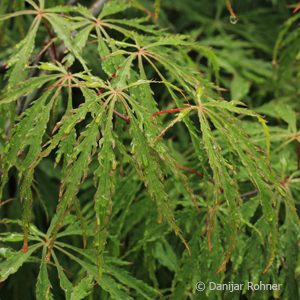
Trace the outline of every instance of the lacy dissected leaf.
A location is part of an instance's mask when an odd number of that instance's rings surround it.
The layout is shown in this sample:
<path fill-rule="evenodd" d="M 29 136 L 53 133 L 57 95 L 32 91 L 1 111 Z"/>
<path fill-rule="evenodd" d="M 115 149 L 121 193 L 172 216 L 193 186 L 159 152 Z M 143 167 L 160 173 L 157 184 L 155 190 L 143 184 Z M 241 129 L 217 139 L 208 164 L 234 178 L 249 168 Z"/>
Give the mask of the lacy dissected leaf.
<path fill-rule="evenodd" d="M 97 169 L 94 174 L 95 178 L 95 184 L 97 189 L 94 198 L 95 204 L 96 222 L 97 230 L 94 241 L 94 248 L 97 256 L 99 277 L 100 278 L 102 271 L 102 255 L 105 247 L 107 234 L 105 228 L 108 222 L 108 219 L 111 213 L 112 205 L 111 200 L 114 190 L 113 173 L 116 166 L 116 162 L 114 152 L 113 153 L 114 142 L 112 134 L 113 128 L 112 117 L 116 98 L 114 97 L 109 104 L 109 109 L 105 119 L 105 125 L 102 126 L 102 137 L 99 142 L 100 152 L 98 156 L 99 167 Z M 103 120 L 100 118 L 97 120 L 103 124 Z M 104 104 L 108 104 L 109 100 L 108 98 Z"/>
<path fill-rule="evenodd" d="M 126 85 L 130 79 L 131 71 L 131 65 L 134 58 L 133 56 L 129 56 L 128 58 L 124 60 L 122 64 L 121 63 L 120 68 L 118 72 L 118 81 L 116 85 L 117 89 L 118 89 Z"/>
<path fill-rule="evenodd" d="M 128 8 L 128 2 L 123 0 L 118 0 L 114 1 L 110 1 L 105 4 L 98 18 L 101 19 L 109 15 L 115 14 L 119 12 L 123 11 Z"/>
<path fill-rule="evenodd" d="M 82 91 L 85 98 L 85 102 L 81 104 L 78 108 L 71 110 L 69 114 L 64 116 L 61 121 L 57 123 L 53 131 L 54 132 L 59 128 L 58 132 L 43 146 L 48 146 L 41 155 L 44 156 L 48 156 L 54 148 L 55 149 L 59 144 L 59 149 L 57 152 L 56 163 L 58 164 L 63 154 L 64 156 L 64 163 L 68 163 L 71 157 L 71 153 L 73 153 L 73 147 L 76 141 L 76 135 L 75 126 L 84 120 L 88 112 L 92 111 L 93 106 L 100 107 L 96 102 L 97 96 L 94 92 L 88 89 L 82 88 Z M 97 98 L 101 101 L 101 96 Z"/>
<path fill-rule="evenodd" d="M 72 292 L 71 297 L 70 299 L 72 300 L 83 299 L 87 297 L 92 291 L 93 286 L 92 283 L 93 278 L 91 277 L 86 277 L 81 280 L 78 285 L 75 286 Z"/>
<path fill-rule="evenodd" d="M 277 59 L 279 50 L 282 43 L 284 43 L 284 39 L 286 38 L 292 37 L 292 39 L 297 38 L 297 34 L 296 36 L 294 35 L 293 37 L 293 31 L 291 34 L 289 31 L 291 27 L 295 22 L 299 20 L 300 16 L 299 14 L 296 14 L 296 15 L 288 19 L 285 23 L 283 28 L 280 32 L 277 39 L 276 43 L 274 47 L 273 58 L 273 63 L 276 64 L 277 64 Z M 294 48 L 293 46 L 292 50 Z"/>
<path fill-rule="evenodd" d="M 73 153 L 67 164 L 67 171 L 65 177 L 63 178 L 60 190 L 60 202 L 58 206 L 57 213 L 53 219 L 48 229 L 48 233 L 52 235 L 52 243 L 50 249 L 52 248 L 58 231 L 63 224 L 63 222 L 66 211 L 70 206 L 73 201 L 76 201 L 75 197 L 79 189 L 80 183 L 83 182 L 87 174 L 88 167 L 95 152 L 99 135 L 99 123 L 104 114 L 106 108 L 109 103 L 108 99 L 101 107 L 93 103 L 99 109 L 96 113 L 95 118 L 80 135 L 78 139 L 77 146 L 74 147 Z M 87 92 L 86 97 L 90 96 Z M 72 126 L 76 125 L 72 122 Z"/>
<path fill-rule="evenodd" d="M 106 222 L 106 217 L 110 210 L 111 203 L 110 205 L 111 198 L 113 194 L 114 189 L 114 185 L 112 179 L 113 173 L 116 166 L 116 161 L 113 148 L 114 148 L 114 141 L 112 133 L 113 129 L 113 125 L 112 120 L 115 100 L 111 100 L 111 103 L 109 105 L 109 109 L 102 132 L 102 137 L 99 142 L 100 151 L 98 157 L 99 166 L 95 172 L 95 181 L 97 188 L 95 196 L 95 206 L 97 221 L 97 227 L 102 228 Z M 101 124 L 103 121 L 101 119 Z"/>
<path fill-rule="evenodd" d="M 128 295 L 128 288 L 133 288 L 138 293 L 142 295 L 148 299 L 152 299 L 159 293 L 155 290 L 142 281 L 134 278 L 129 273 L 114 265 L 114 259 L 111 264 L 108 258 L 106 265 L 104 263 L 103 269 L 103 273 L 101 279 L 99 283 L 101 287 L 111 295 L 112 299 L 133 299 L 129 293 Z M 84 252 L 80 249 L 69 245 L 60 243 L 60 245 L 55 248 L 57 248 L 79 264 L 85 269 L 87 273 L 93 276 L 94 280 L 97 280 L 98 276 L 98 272 L 96 264 L 96 259 L 93 251 L 89 252 L 90 253 Z M 89 263 L 83 260 L 77 256 L 73 255 L 72 253 L 61 248 L 61 246 L 66 246 L 89 260 Z"/>
<path fill-rule="evenodd" d="M 280 280 L 285 283 L 287 287 L 283 293 L 283 297 L 293 297 L 293 295 L 299 295 L 299 291 L 297 287 L 297 278 L 294 277 L 294 270 L 296 270 L 298 262 L 299 251 L 298 250 L 299 244 L 298 246 L 296 242 L 299 235 L 299 227 L 294 223 L 295 217 L 289 210 L 286 211 L 285 224 L 286 226 L 285 231 L 280 240 L 280 243 L 284 249 L 285 259 L 286 264 L 280 275 Z"/>
<path fill-rule="evenodd" d="M 197 210 L 199 211 L 198 205 L 194 195 L 188 183 L 186 178 L 178 168 L 174 159 L 169 153 L 168 149 L 163 142 L 157 142 L 159 138 L 165 130 L 172 126 L 176 123 L 184 119 L 189 113 L 189 109 L 183 111 L 178 114 L 178 117 L 173 120 L 169 126 L 165 129 L 159 133 L 157 126 L 153 119 L 153 118 L 150 114 L 143 116 L 144 107 L 140 106 L 135 100 L 131 98 L 130 100 L 132 107 L 133 105 L 134 110 L 140 119 L 140 121 L 143 125 L 144 129 L 144 134 L 149 144 L 151 143 L 151 147 L 156 142 L 155 148 L 157 151 L 161 159 L 167 167 L 171 169 L 171 173 L 181 180 L 185 188 L 189 194 Z M 147 97 L 147 95 L 140 94 L 139 97 Z"/>
<path fill-rule="evenodd" d="M 237 185 L 232 180 L 229 175 L 228 168 L 234 172 L 234 167 L 230 166 L 219 154 L 220 147 L 211 132 L 209 124 L 205 116 L 208 116 L 216 128 L 221 131 L 226 139 L 226 145 L 231 148 L 236 153 L 249 175 L 250 179 L 258 189 L 260 202 L 262 206 L 265 217 L 270 226 L 271 244 L 271 252 L 269 266 L 274 258 L 274 254 L 277 243 L 277 234 L 276 230 L 277 216 L 272 200 L 273 197 L 268 183 L 276 183 L 276 178 L 269 170 L 267 162 L 265 160 L 250 142 L 248 138 L 245 134 L 237 125 L 238 121 L 232 117 L 227 121 L 224 113 L 222 118 L 211 109 L 202 111 L 199 108 L 199 118 L 203 135 L 204 143 L 214 175 L 214 180 L 217 186 L 223 190 L 226 199 L 234 217 L 233 221 L 236 227 L 240 222 L 240 218 L 236 202 L 239 198 L 238 191 L 232 188 Z M 242 113 L 243 109 L 230 107 L 230 103 L 221 102 L 219 106 L 238 113 Z M 217 103 L 213 102 L 212 107 L 218 107 Z M 252 113 L 244 110 L 244 113 L 255 115 Z M 236 230 L 232 237 L 236 239 Z"/>
<path fill-rule="evenodd" d="M 28 109 L 25 113 L 21 115 L 19 124 L 12 131 L 12 135 L 9 143 L 4 150 L 4 155 L 2 156 L 3 184 L 5 184 L 8 172 L 12 166 L 16 166 L 20 172 L 19 177 L 20 177 L 34 161 L 36 157 L 41 151 L 41 147 L 42 141 L 49 118 L 50 110 L 52 106 L 52 101 L 45 105 L 46 102 L 51 92 L 49 91 L 42 95 L 39 99 L 35 101 L 31 108 Z M 22 151 L 29 146 L 25 154 Z M 25 158 L 18 158 L 18 156 L 23 156 L 24 154 Z"/>
<path fill-rule="evenodd" d="M 138 294 L 142 295 L 145 299 L 152 299 L 156 298 L 159 294 L 158 291 L 157 291 L 142 281 L 132 277 L 129 273 L 125 271 L 120 268 L 115 266 L 112 264 L 106 264 L 105 271 L 106 272 L 107 272 L 113 276 L 120 282 L 125 286 L 126 286 L 135 290 Z"/>
<path fill-rule="evenodd" d="M 87 71 L 87 68 L 86 63 L 84 59 L 80 54 L 83 45 L 81 40 L 82 36 L 81 37 L 80 35 L 75 44 L 72 39 L 72 35 L 70 33 L 72 28 L 71 27 L 70 21 L 69 21 L 65 18 L 59 16 L 55 14 L 46 14 L 45 17 L 51 24 L 57 35 L 64 43 L 66 47 L 81 63 L 84 69 Z M 84 38 L 87 38 L 86 33 Z"/>
<path fill-rule="evenodd" d="M 76 46 L 79 52 L 81 52 L 84 47 L 85 47 L 91 31 L 94 28 L 92 27 L 94 26 L 90 25 L 80 31 L 75 37 L 74 39 L 74 43 Z"/>
<path fill-rule="evenodd" d="M 0 281 L 4 281 L 26 262 L 35 262 L 27 266 L 33 275 L 27 281 L 36 280 L 36 299 L 50 299 L 64 291 L 65 299 L 83 299 L 89 297 L 116 299 L 152 299 L 219 298 L 288 299 L 298 297 L 297 277 L 299 273 L 299 220 L 297 213 L 299 190 L 299 159 L 298 104 L 295 100 L 299 93 L 299 13 L 290 19 L 281 28 L 277 27 L 286 17 L 286 7 L 275 5 L 276 0 L 263 4 L 263 8 L 250 9 L 250 0 L 238 7 L 241 23 L 232 24 L 223 1 L 212 4 L 180 1 L 132 0 L 95 1 L 90 8 L 69 1 L 48 9 L 55 1 L 32 0 L 1 1 L 0 5 L 1 23 L 0 84 L 2 88 L 0 104 L 1 214 Z M 237 292 L 225 291 L 198 293 L 195 283 L 199 281 L 220 283 L 238 282 L 246 286 L 247 282 L 282 283 L 285 287 L 279 291 Z M 22 271 L 11 277 L 9 286 L 4 283 L 1 288 L 15 297 Z M 229 101 L 229 96 L 242 101 L 257 112 L 265 114 L 264 119 L 239 101 Z M 273 69 L 270 55 L 274 44 Z M 22 251 L 16 251 L 23 241 Z M 182 240 L 176 238 L 170 229 Z"/>
<path fill-rule="evenodd" d="M 142 178 L 153 200 L 156 201 L 158 208 L 158 222 L 164 220 L 169 224 L 171 229 L 178 235 L 182 238 L 180 230 L 175 223 L 174 217 L 169 207 L 169 200 L 164 190 L 163 181 L 163 175 L 159 163 L 158 157 L 156 152 L 151 148 L 139 126 L 137 121 L 132 113 L 129 107 L 127 107 L 127 111 L 128 111 L 131 122 L 132 146 L 132 153 L 139 167 L 142 171 Z"/>
<path fill-rule="evenodd" d="M 101 65 L 103 69 L 106 73 L 107 75 L 112 76 L 122 62 L 122 61 L 118 55 L 116 56 L 112 56 L 111 59 L 106 59 L 104 58 L 109 57 L 114 50 L 117 50 L 114 45 L 109 45 L 113 48 L 110 51 L 110 49 L 105 42 L 101 36 L 100 32 L 98 30 L 98 50 L 101 60 L 102 58 Z"/>
<path fill-rule="evenodd" d="M 80 183 L 84 177 L 88 166 L 94 153 L 99 133 L 98 123 L 94 120 L 80 136 L 79 139 L 80 143 L 75 147 L 72 155 L 68 162 L 68 170 L 64 179 L 63 179 L 60 192 L 61 198 L 55 218 L 53 218 L 48 230 L 49 233 L 52 232 L 52 235 L 56 236 L 57 232 L 62 224 L 63 218 L 66 210 L 72 202 L 78 191 Z M 104 112 L 105 106 L 102 106 L 101 110 L 100 115 Z"/>
<path fill-rule="evenodd" d="M 40 271 L 37 278 L 36 293 L 37 300 L 38 299 L 54 299 L 52 295 L 50 290 L 52 286 L 51 285 L 48 275 L 47 265 L 46 258 L 47 251 L 47 247 L 44 246 L 43 249 L 40 267 Z"/>
<path fill-rule="evenodd" d="M 61 288 L 64 290 L 66 298 L 68 300 L 70 299 L 72 290 L 73 290 L 73 286 L 65 274 L 64 271 L 57 258 L 54 251 L 52 251 L 52 255 L 54 259 L 54 260 L 57 270 Z"/>
<path fill-rule="evenodd" d="M 238 192 L 234 189 L 235 185 L 227 169 L 227 163 L 218 150 L 219 146 L 216 140 L 213 138 L 211 130 L 207 120 L 203 113 L 199 108 L 198 114 L 202 132 L 203 138 L 204 146 L 207 152 L 209 163 L 212 169 L 214 181 L 216 186 L 215 191 L 215 195 L 214 204 L 217 204 L 219 198 L 218 194 L 220 189 L 224 190 L 224 195 L 229 207 L 232 212 L 232 218 L 230 222 L 231 224 L 232 236 L 233 240 L 230 246 L 229 245 L 228 255 L 232 252 L 235 246 L 237 237 L 237 229 L 240 223 L 238 215 L 238 211 L 236 202 L 239 198 Z M 212 228 L 214 219 L 214 215 L 211 216 L 211 222 L 209 230 L 213 229 Z M 224 268 L 229 258 L 227 255 L 222 268 Z"/>
<path fill-rule="evenodd" d="M 10 90 L 2 96 L 2 100 L 0 100 L 0 104 L 2 104 L 12 102 L 16 100 L 21 96 L 25 96 L 33 92 L 36 88 L 40 88 L 41 87 L 46 83 L 55 79 L 59 77 L 59 75 L 46 75 L 48 76 L 37 77 L 31 78 L 24 82 L 19 83 L 15 85 L 13 90 Z"/>
<path fill-rule="evenodd" d="M 8 276 L 18 271 L 18 270 L 28 259 L 33 253 L 35 251 L 41 246 L 40 244 L 36 244 L 29 247 L 27 252 L 25 254 L 23 251 L 19 251 L 14 255 L 10 257 L 5 261 L 0 263 L 0 280 L 2 281 L 6 280 Z"/>
<path fill-rule="evenodd" d="M 28 64 L 30 56 L 34 48 L 36 35 L 39 28 L 40 20 L 40 18 L 36 18 L 34 22 L 32 24 L 29 30 L 29 32 L 25 39 L 23 40 L 21 45 L 16 54 L 12 56 L 10 60 L 8 61 L 7 65 L 10 66 L 14 65 L 11 71 L 11 73 L 9 79 L 9 89 L 15 88 L 13 87 L 24 79 L 24 67 Z"/>
<path fill-rule="evenodd" d="M 120 19 L 115 19 L 111 20 L 111 22 L 119 24 L 123 24 L 127 26 L 131 26 L 132 27 L 140 30 L 144 32 L 153 34 L 154 35 L 161 35 L 162 33 L 160 29 L 155 25 L 146 24 L 142 24 L 142 23 L 146 23 L 148 20 L 148 18 L 137 18 L 133 19 L 124 19 L 126 20 Z"/>

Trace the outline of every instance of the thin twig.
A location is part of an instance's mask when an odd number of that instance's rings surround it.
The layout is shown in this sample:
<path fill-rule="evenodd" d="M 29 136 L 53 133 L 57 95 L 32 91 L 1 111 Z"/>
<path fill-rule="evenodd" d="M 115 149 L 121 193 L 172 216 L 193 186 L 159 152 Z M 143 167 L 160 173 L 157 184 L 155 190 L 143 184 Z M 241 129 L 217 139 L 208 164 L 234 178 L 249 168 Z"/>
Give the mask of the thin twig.
<path fill-rule="evenodd" d="M 226 4 L 227 8 L 230 13 L 231 16 L 238 21 L 239 19 L 234 12 L 232 8 L 230 0 L 226 0 Z"/>
<path fill-rule="evenodd" d="M 176 165 L 176 167 L 184 170 L 191 173 L 195 174 L 200 177 L 203 178 L 203 174 L 200 173 L 191 169 L 180 165 Z M 258 191 L 257 189 L 254 190 L 240 195 L 240 198 L 245 198 L 249 196 L 255 195 L 259 192 Z M 212 177 L 209 181 L 214 184 L 214 181 Z M 222 201 L 217 205 L 220 205 L 224 203 L 226 201 Z M 300 157 L 300 142 L 299 144 L 299 159 Z"/>
<path fill-rule="evenodd" d="M 200 173 L 191 169 L 180 165 L 176 165 L 176 167 L 182 169 L 191 173 L 195 174 L 200 177 L 203 178 L 203 174 Z"/>
<path fill-rule="evenodd" d="M 176 167 L 184 170 L 191 173 L 195 174 L 200 177 L 202 178 L 204 177 L 203 174 L 200 173 L 191 169 L 180 165 L 176 165 Z M 212 178 L 208 180 L 213 184 L 215 184 L 214 179 Z"/>
<path fill-rule="evenodd" d="M 130 119 L 125 117 L 124 115 L 115 110 L 113 110 L 113 114 L 114 114 L 125 121 L 126 121 L 127 124 L 130 124 Z M 103 100 L 100 101 L 104 104 L 106 102 Z"/>
<path fill-rule="evenodd" d="M 126 121 L 127 124 L 130 124 L 130 119 L 125 117 L 125 116 L 115 110 L 113 110 L 113 113 L 117 116 L 125 121 Z"/>
<path fill-rule="evenodd" d="M 17 200 L 15 198 L 11 198 L 6 200 L 2 202 L 1 202 L 0 206 L 2 206 L 12 201 Z"/>
<path fill-rule="evenodd" d="M 295 9 L 294 8 L 293 13 L 296 13 L 300 8 L 300 2 L 299 2 Z"/>
<path fill-rule="evenodd" d="M 245 198 L 249 196 L 255 195 L 259 192 L 258 191 L 257 189 L 254 190 L 240 195 L 240 198 Z"/>
<path fill-rule="evenodd" d="M 178 108 L 166 110 L 164 111 L 160 111 L 152 114 L 152 116 L 154 116 L 166 113 L 170 113 L 179 111 L 191 108 L 192 107 L 187 106 L 187 107 Z"/>

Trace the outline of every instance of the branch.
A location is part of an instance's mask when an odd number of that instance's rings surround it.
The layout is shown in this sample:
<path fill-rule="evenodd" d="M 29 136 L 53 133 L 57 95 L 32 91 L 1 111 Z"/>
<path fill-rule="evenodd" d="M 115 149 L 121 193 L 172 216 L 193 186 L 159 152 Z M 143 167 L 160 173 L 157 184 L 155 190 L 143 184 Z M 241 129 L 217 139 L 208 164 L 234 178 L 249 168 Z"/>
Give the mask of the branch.
<path fill-rule="evenodd" d="M 205 177 L 203 175 L 203 174 L 198 172 L 186 167 L 180 165 L 176 165 L 176 167 L 184 170 L 191 173 L 195 174 L 201 178 Z M 212 177 L 211 179 L 209 179 L 210 182 L 214 184 L 214 181 Z"/>
<path fill-rule="evenodd" d="M 125 121 L 126 121 L 127 124 L 130 124 L 130 119 L 125 117 L 125 116 L 118 112 L 119 111 L 113 110 L 113 113 L 117 116 Z"/>
<path fill-rule="evenodd" d="M 254 190 L 240 195 L 240 198 L 245 198 L 249 196 L 255 195 L 259 192 L 258 191 L 257 189 Z"/>

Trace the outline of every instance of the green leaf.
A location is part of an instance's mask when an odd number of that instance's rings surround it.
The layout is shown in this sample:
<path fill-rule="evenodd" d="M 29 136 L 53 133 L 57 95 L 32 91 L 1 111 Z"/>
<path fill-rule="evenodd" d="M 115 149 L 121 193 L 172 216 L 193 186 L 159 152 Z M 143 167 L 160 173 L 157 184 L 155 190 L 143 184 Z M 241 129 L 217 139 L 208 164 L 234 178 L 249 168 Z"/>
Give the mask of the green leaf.
<path fill-rule="evenodd" d="M 7 259 L 15 254 L 15 251 L 11 250 L 13 249 L 1 247 L 0 249 L 0 253 L 1 261 L 4 260 L 1 258 Z"/>
<path fill-rule="evenodd" d="M 122 24 L 141 30 L 147 33 L 150 33 L 154 35 L 160 35 L 162 34 L 160 28 L 159 29 L 156 25 L 142 24 L 140 23 L 146 23 L 148 20 L 148 18 L 136 18 L 134 19 L 115 19 L 111 20 L 113 23 Z M 118 43 L 120 43 L 120 41 L 115 41 Z M 123 29 L 122 32 L 125 30 L 122 28 Z M 118 30 L 117 28 L 114 29 Z"/>
<path fill-rule="evenodd" d="M 81 49 L 75 44 L 71 37 L 71 26 L 72 24 L 65 18 L 59 16 L 55 14 L 46 14 L 45 17 L 51 24 L 58 37 L 63 41 L 66 47 L 80 62 L 85 70 L 86 71 L 88 71 L 88 69 L 85 61 L 80 54 Z M 80 47 L 82 45 L 80 42 L 81 37 L 78 42 Z"/>
<path fill-rule="evenodd" d="M 52 295 L 50 290 L 51 288 L 52 287 L 48 277 L 47 264 L 46 260 L 47 248 L 45 245 L 43 248 L 39 274 L 37 279 L 36 290 L 36 295 L 37 299 L 54 299 Z"/>
<path fill-rule="evenodd" d="M 155 18 L 155 22 L 157 20 L 159 15 L 161 3 L 160 4 L 160 0 L 155 0 L 154 3 Z"/>
<path fill-rule="evenodd" d="M 126 85 L 129 81 L 130 80 L 131 68 L 132 61 L 134 60 L 135 56 L 133 55 L 131 55 L 122 63 L 118 72 L 118 76 L 117 89 L 119 89 Z"/>
<path fill-rule="evenodd" d="M 41 146 L 39 142 L 44 134 L 45 127 L 47 123 L 49 115 L 49 110 L 51 106 L 51 103 L 48 104 L 43 112 L 44 105 L 51 91 L 46 91 L 39 99 L 35 101 L 32 107 L 27 110 L 22 116 L 18 126 L 12 131 L 12 135 L 10 139 L 10 143 L 6 145 L 3 155 L 2 153 L 3 171 L 3 182 L 1 187 L 2 188 L 7 180 L 7 176 L 8 172 L 12 166 L 15 166 L 18 159 L 18 153 L 21 153 L 28 144 L 30 148 L 25 160 L 23 163 L 19 164 L 18 167 L 21 171 L 25 169 L 31 165 L 32 161 L 35 157 L 41 150 Z M 26 139 L 22 139 L 21 137 L 26 137 Z M 32 143 L 33 139 L 35 141 Z M 20 176 L 23 174 L 21 172 Z M 37 129 L 36 131 L 33 129 Z M 1 189 L 0 190 L 1 195 Z"/>
<path fill-rule="evenodd" d="M 2 235 L 0 236 L 0 240 L 4 242 L 6 241 L 11 242 L 18 242 L 22 241 L 24 236 L 22 235 L 24 234 L 18 233 L 7 233 L 9 234 Z"/>
<path fill-rule="evenodd" d="M 102 274 L 101 279 L 99 282 L 100 286 L 111 295 L 112 299 L 116 299 L 132 300 L 133 298 L 128 295 L 128 292 L 123 292 L 122 288 L 121 288 L 116 280 L 108 274 Z M 94 278 L 94 280 L 98 280 L 98 271 L 96 265 L 93 265 L 84 261 L 77 256 L 74 255 L 57 246 L 55 247 L 57 248 L 68 256 L 75 261 L 85 269 L 87 273 L 92 275 Z M 85 254 L 79 249 L 75 249 L 78 253 Z M 95 257 L 93 256 L 93 257 L 95 261 Z M 74 250 L 74 246 L 73 249 Z"/>
<path fill-rule="evenodd" d="M 20 48 L 11 58 L 6 65 L 10 66 L 14 65 L 11 72 L 9 79 L 9 86 L 8 84 L 9 89 L 13 89 L 16 84 L 23 81 L 24 77 L 24 67 L 28 64 L 29 60 L 29 58 L 34 48 L 35 42 L 34 44 L 35 39 L 39 26 L 40 22 L 40 18 L 36 18 L 34 22 L 32 24 L 29 30 L 28 34 L 24 40 L 21 47 Z"/>
<path fill-rule="evenodd" d="M 8 92 L 3 95 L 1 101 L 0 99 L 0 104 L 9 103 L 18 99 L 19 97 L 28 95 L 28 94 L 32 93 L 35 89 L 40 88 L 46 83 L 53 80 L 58 78 L 61 75 L 45 75 L 47 76 L 37 77 L 31 78 L 26 81 L 19 83 L 14 85 L 14 89 L 9 90 Z"/>
<path fill-rule="evenodd" d="M 66 299 L 69 300 L 71 296 L 71 293 L 73 289 L 73 285 L 72 284 L 69 280 L 65 274 L 63 269 L 59 263 L 54 251 L 52 251 L 52 255 L 57 269 L 58 275 L 60 281 L 60 285 L 62 289 L 65 293 Z"/>
<path fill-rule="evenodd" d="M 39 64 L 38 68 L 42 70 L 51 71 L 56 71 L 61 72 L 65 70 L 60 66 L 58 66 L 52 63 L 48 62 L 43 62 Z"/>
<path fill-rule="evenodd" d="M 231 98 L 235 100 L 242 100 L 248 93 L 250 89 L 250 85 L 251 85 L 250 81 L 245 79 L 241 76 L 239 75 L 235 75 L 234 78 L 231 83 L 231 89 L 230 87 L 231 93 Z"/>
<path fill-rule="evenodd" d="M 89 277 L 84 278 L 80 281 L 78 285 L 75 286 L 71 295 L 71 300 L 78 300 L 86 298 L 92 291 L 93 287 L 93 277 L 87 276 Z"/>
<path fill-rule="evenodd" d="M 107 16 L 110 15 L 115 14 L 122 11 L 126 10 L 128 7 L 129 6 L 127 2 L 122 0 L 117 0 L 113 1 L 110 1 L 105 4 L 100 14 L 99 15 L 98 19 L 102 19 Z"/>
<path fill-rule="evenodd" d="M 87 42 L 88 39 L 91 31 L 94 27 L 94 25 L 90 25 L 85 28 L 79 31 L 77 35 L 75 36 L 74 40 L 74 44 L 80 53 L 81 51 L 82 53 L 82 49 L 86 46 Z"/>
<path fill-rule="evenodd" d="M 106 265 L 105 271 L 112 275 L 127 287 L 135 289 L 138 293 L 146 299 L 150 300 L 153 299 L 159 295 L 159 292 L 142 281 L 137 279 L 133 277 L 127 272 L 119 268 L 112 265 Z"/>
<path fill-rule="evenodd" d="M 173 250 L 169 243 L 164 239 L 162 243 L 157 242 L 155 248 L 154 255 L 162 265 L 167 267 L 170 270 L 174 272 L 176 272 L 178 267 L 177 263 L 177 259 L 176 255 Z"/>
<path fill-rule="evenodd" d="M 10 275 L 17 272 L 19 268 L 23 265 L 23 263 L 27 261 L 28 259 L 32 254 L 32 253 L 42 246 L 41 244 L 36 244 L 28 247 L 28 251 L 25 253 L 22 251 L 18 251 L 15 255 L 11 256 L 5 261 L 0 263 L 0 279 L 1 281 L 5 281 L 8 277 Z"/>
<path fill-rule="evenodd" d="M 283 103 L 277 101 L 276 99 L 265 104 L 258 108 L 257 109 L 258 112 L 261 113 L 271 116 L 275 118 L 279 118 L 285 121 L 289 126 L 289 130 L 294 133 L 297 131 L 296 120 L 296 116 L 295 112 L 291 107 L 290 105 Z"/>

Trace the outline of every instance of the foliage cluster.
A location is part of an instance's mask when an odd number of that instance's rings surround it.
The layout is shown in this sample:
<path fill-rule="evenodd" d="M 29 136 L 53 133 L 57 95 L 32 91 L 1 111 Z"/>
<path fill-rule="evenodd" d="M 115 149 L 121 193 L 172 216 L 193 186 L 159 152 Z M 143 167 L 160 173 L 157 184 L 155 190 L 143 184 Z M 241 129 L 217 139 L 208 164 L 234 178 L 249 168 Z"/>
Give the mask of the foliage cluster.
<path fill-rule="evenodd" d="M 4 298 L 19 299 L 26 292 L 31 299 L 268 299 L 298 299 L 300 290 L 298 285 L 300 268 L 299 241 L 300 152 L 299 105 L 300 13 L 296 11 L 294 1 L 218 1 L 144 0 L 80 1 L 85 7 L 75 1 L 5 0 L 0 3 L 0 115 L 1 198 L 0 227 L 0 293 Z M 279 291 L 248 291 L 245 287 L 241 292 L 213 291 L 197 292 L 195 283 L 199 282 L 234 283 L 280 283 L 284 287 Z"/>

